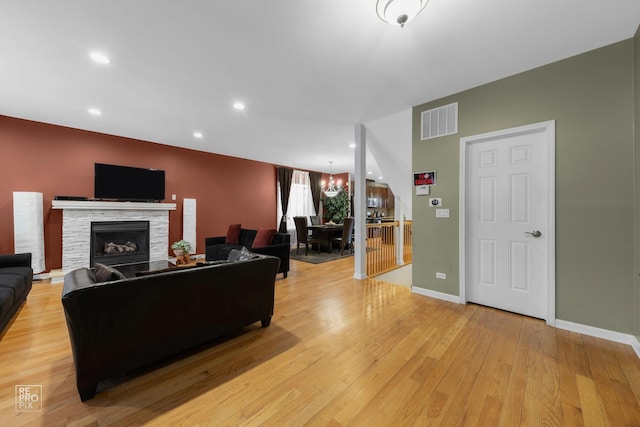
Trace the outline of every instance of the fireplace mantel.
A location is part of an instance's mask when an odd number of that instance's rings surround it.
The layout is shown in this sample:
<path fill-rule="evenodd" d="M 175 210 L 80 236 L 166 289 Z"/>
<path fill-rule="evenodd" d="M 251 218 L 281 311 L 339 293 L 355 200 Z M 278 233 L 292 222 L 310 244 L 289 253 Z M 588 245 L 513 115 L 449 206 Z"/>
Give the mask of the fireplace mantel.
<path fill-rule="evenodd" d="M 176 210 L 176 203 L 156 203 L 134 202 L 123 202 L 101 201 L 79 201 L 57 200 L 52 200 L 52 209 L 77 209 L 100 210 L 167 210 L 165 211 Z"/>
<path fill-rule="evenodd" d="M 80 201 L 54 200 L 51 208 L 62 210 L 63 214 L 62 253 L 62 267 L 64 274 L 76 268 L 89 267 L 90 263 L 90 245 L 91 223 L 95 221 L 150 221 L 150 261 L 167 260 L 169 248 L 169 211 L 177 209 L 175 203 L 114 202 L 100 201 Z"/>

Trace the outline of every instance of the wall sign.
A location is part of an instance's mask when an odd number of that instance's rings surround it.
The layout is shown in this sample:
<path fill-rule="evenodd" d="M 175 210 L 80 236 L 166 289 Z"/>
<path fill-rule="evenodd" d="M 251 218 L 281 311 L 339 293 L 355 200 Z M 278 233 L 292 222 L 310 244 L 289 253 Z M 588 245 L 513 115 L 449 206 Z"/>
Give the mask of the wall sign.
<path fill-rule="evenodd" d="M 432 185 L 436 185 L 436 171 L 428 171 L 426 172 L 418 173 L 414 174 L 414 186 Z"/>
<path fill-rule="evenodd" d="M 436 185 L 436 171 L 426 171 L 428 172 L 416 173 L 414 175 L 414 186 L 416 191 L 416 195 L 430 195 L 430 186 Z"/>

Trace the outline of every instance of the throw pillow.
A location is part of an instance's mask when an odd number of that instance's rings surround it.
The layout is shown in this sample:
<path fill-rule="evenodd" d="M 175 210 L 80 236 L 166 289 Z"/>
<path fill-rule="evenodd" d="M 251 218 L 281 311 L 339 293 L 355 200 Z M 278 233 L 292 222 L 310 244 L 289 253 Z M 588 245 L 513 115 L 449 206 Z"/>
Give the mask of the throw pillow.
<path fill-rule="evenodd" d="M 115 280 L 125 279 L 126 277 L 120 272 L 114 268 L 100 263 L 95 263 L 94 270 L 94 274 L 96 282 L 103 282 Z"/>
<path fill-rule="evenodd" d="M 249 251 L 246 247 L 242 247 L 241 252 L 240 258 L 239 260 L 241 261 L 254 259 L 259 257 L 260 256 Z"/>
<path fill-rule="evenodd" d="M 229 254 L 228 259 L 228 261 L 241 261 L 250 260 L 258 257 L 258 255 L 250 252 L 247 248 L 243 246 L 241 250 L 236 249 L 232 249 Z"/>
<path fill-rule="evenodd" d="M 241 229 L 241 224 L 233 224 L 229 226 L 225 240 L 225 244 L 239 244 L 239 237 Z"/>
<path fill-rule="evenodd" d="M 260 228 L 257 232 L 256 236 L 252 245 L 253 248 L 257 248 L 271 245 L 274 235 L 275 237 L 276 230 L 272 229 Z"/>
<path fill-rule="evenodd" d="M 237 249 L 233 249 L 229 252 L 227 260 L 232 262 L 239 261 L 241 253 L 241 250 Z"/>

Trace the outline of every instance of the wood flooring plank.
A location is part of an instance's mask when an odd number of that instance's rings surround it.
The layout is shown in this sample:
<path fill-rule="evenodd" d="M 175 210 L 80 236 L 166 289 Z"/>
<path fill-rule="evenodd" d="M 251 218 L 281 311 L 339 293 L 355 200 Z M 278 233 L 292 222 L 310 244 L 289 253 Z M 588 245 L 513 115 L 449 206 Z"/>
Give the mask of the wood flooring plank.
<path fill-rule="evenodd" d="M 612 425 L 609 421 L 603 403 L 598 394 L 594 381 L 591 379 L 576 373 L 576 378 L 583 416 L 584 424 L 589 426 L 594 425 L 606 427 Z M 615 425 L 623 425 L 621 424 L 612 424 Z"/>
<path fill-rule="evenodd" d="M 531 425 L 640 425 L 640 361 L 631 347 L 552 328 L 542 321 L 472 304 L 460 305 L 421 296 L 407 288 L 369 279 L 353 280 L 353 259 L 344 259 L 326 264 L 314 265 L 293 260 L 288 278 L 277 278 L 274 316 L 268 329 L 255 324 L 212 345 L 141 372 L 100 385 L 104 389 L 88 402 L 80 402 L 75 385 L 75 371 L 60 298 L 62 285 L 37 282 L 22 309 L 0 339 L 0 426 L 120 426 L 125 425 L 170 426 L 321 426 L 500 425 L 504 426 Z M 15 384 L 42 384 L 44 410 L 40 413 L 15 412 L 14 396 Z"/>

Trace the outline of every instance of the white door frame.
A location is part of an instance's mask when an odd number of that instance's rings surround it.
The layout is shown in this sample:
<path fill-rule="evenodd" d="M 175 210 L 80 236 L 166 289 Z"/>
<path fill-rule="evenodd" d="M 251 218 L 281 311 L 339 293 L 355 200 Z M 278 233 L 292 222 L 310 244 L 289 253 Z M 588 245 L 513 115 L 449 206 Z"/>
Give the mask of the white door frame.
<path fill-rule="evenodd" d="M 547 146 L 549 175 L 548 180 L 548 190 L 547 228 L 546 237 L 547 265 L 546 308 L 545 322 L 549 325 L 555 327 L 555 219 L 555 120 L 543 122 L 460 138 L 460 150 L 459 233 L 459 267 L 460 287 L 459 292 L 461 304 L 467 304 L 466 291 L 466 251 L 467 247 L 466 224 L 466 200 L 467 196 L 466 181 L 468 164 L 467 153 L 470 144 L 476 143 L 500 137 L 507 137 L 525 133 L 541 132 L 545 134 Z"/>

